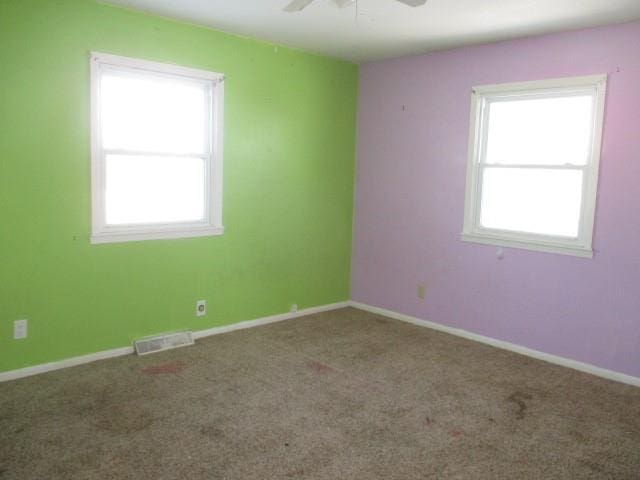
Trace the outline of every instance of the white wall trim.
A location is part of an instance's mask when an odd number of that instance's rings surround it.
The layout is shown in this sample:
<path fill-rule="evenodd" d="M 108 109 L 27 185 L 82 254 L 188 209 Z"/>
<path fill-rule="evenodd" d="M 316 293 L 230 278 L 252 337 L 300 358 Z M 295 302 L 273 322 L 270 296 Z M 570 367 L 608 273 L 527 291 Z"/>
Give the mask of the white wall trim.
<path fill-rule="evenodd" d="M 593 250 L 580 247 L 563 246 L 559 245 L 538 243 L 533 243 L 525 241 L 512 240 L 488 234 L 461 233 L 461 240 L 465 242 L 476 243 L 495 246 L 499 246 L 511 248 L 519 248 L 533 251 L 566 255 L 588 258 L 593 258 Z"/>
<path fill-rule="evenodd" d="M 294 312 L 289 312 L 231 324 L 193 332 L 193 338 L 197 339 L 219 334 L 265 325 L 281 321 L 338 309 L 348 307 L 350 302 L 346 301 L 314 307 L 308 308 Z"/>
<path fill-rule="evenodd" d="M 8 381 L 31 376 L 52 371 L 66 368 L 96 361 L 132 354 L 134 350 L 132 346 L 127 346 L 98 352 L 66 359 L 27 367 L 10 371 L 0 372 L 0 382 Z"/>
<path fill-rule="evenodd" d="M 594 375 L 611 380 L 640 387 L 640 378 L 606 369 L 582 362 L 539 351 L 508 342 L 474 333 L 461 329 L 448 326 L 378 307 L 358 302 L 350 301 L 349 306 L 372 313 L 420 326 L 440 331 L 471 340 L 486 344 L 533 358 Z"/>
<path fill-rule="evenodd" d="M 214 227 L 208 227 L 193 228 L 167 229 L 163 230 L 159 229 L 155 231 L 145 230 L 147 231 L 108 234 L 106 233 L 95 236 L 91 235 L 91 244 L 96 244 L 139 241 L 161 239 L 194 238 L 198 237 L 222 235 L 224 232 L 224 226 Z"/>
<path fill-rule="evenodd" d="M 477 334 L 461 329 L 448 326 L 378 307 L 354 301 L 343 301 L 304 309 L 294 312 L 283 313 L 193 332 L 194 339 L 201 338 L 264 325 L 286 320 L 347 307 L 348 306 L 416 325 L 433 329 L 517 353 L 551 363 L 619 382 L 640 387 L 640 378 L 577 361 L 535 350 L 508 342 Z M 134 350 L 132 346 L 127 346 L 85 355 L 4 372 L 0 372 L 0 382 L 13 380 L 111 358 L 132 354 Z"/>
<path fill-rule="evenodd" d="M 133 346 L 126 346 L 61 360 L 27 367 L 10 371 L 0 372 L 0 382 L 4 382 L 84 364 L 106 359 L 129 355 L 134 353 Z M 351 302 L 343 301 L 304 309 L 296 311 L 273 315 L 256 319 L 238 322 L 232 324 L 193 332 L 193 338 L 197 339 L 219 334 L 250 328 L 286 320 L 347 307 Z"/>

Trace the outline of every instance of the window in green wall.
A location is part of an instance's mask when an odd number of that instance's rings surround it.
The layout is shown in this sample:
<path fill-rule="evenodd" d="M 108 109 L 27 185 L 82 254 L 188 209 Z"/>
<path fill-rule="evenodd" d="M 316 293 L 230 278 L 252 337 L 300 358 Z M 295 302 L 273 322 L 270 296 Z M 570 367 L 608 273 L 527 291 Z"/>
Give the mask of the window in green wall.
<path fill-rule="evenodd" d="M 99 53 L 91 53 L 92 122 L 92 243 L 100 243 L 169 238 L 217 235 L 222 233 L 222 136 L 223 76 L 217 73 Z"/>

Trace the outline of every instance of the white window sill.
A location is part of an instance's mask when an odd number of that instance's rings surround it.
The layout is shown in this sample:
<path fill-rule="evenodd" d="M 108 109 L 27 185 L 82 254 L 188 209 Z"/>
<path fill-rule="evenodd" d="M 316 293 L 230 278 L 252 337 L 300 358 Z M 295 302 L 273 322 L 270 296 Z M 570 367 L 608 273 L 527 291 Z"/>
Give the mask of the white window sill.
<path fill-rule="evenodd" d="M 224 232 L 224 227 L 200 227 L 196 228 L 158 230 L 138 231 L 102 232 L 91 236 L 91 244 L 99 244 L 151 240 L 168 239 L 187 238 L 222 235 Z"/>
<path fill-rule="evenodd" d="M 522 249 L 540 252 L 552 253 L 587 258 L 593 258 L 593 249 L 587 248 L 576 246 L 555 244 L 551 243 L 519 240 L 490 236 L 491 235 L 468 233 L 461 233 L 461 240 L 466 242 Z"/>

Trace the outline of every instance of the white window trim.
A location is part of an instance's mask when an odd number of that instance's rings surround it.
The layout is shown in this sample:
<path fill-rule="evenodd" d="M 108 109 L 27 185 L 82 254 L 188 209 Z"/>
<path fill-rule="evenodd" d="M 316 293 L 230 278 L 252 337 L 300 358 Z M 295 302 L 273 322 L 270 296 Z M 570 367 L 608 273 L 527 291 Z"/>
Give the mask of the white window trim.
<path fill-rule="evenodd" d="M 96 52 L 90 53 L 91 103 L 91 146 L 92 244 L 160 239 L 165 239 L 221 235 L 224 231 L 222 220 L 223 156 L 224 75 L 219 73 L 179 66 Z M 205 153 L 207 168 L 205 176 L 207 183 L 204 220 L 196 222 L 181 222 L 161 224 L 116 226 L 106 224 L 105 197 L 105 153 L 102 148 L 100 117 L 100 69 L 104 66 L 146 71 L 152 74 L 171 75 L 210 83 L 211 100 L 212 104 L 211 139 L 209 151 Z"/>
<path fill-rule="evenodd" d="M 466 184 L 464 223 L 461 240 L 469 242 L 592 258 L 593 257 L 592 242 L 597 192 L 598 175 L 602 138 L 602 133 L 607 74 L 505 84 L 489 85 L 473 87 L 471 97 L 470 127 Z M 584 168 L 583 191 L 579 237 L 572 239 L 550 236 L 482 228 L 479 221 L 481 192 L 480 177 L 483 134 L 487 98 L 512 97 L 541 94 L 547 96 L 554 93 L 563 94 L 588 90 L 592 93 L 595 88 L 595 101 L 593 123 L 593 136 L 589 161 Z"/>

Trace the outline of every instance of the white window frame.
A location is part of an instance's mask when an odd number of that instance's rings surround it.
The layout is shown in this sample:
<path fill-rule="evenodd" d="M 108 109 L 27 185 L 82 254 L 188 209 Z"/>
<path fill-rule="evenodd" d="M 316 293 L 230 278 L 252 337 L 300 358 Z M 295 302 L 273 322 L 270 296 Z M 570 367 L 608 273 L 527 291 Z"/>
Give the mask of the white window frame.
<path fill-rule="evenodd" d="M 466 184 L 465 210 L 463 231 L 461 237 L 463 241 L 585 257 L 593 258 L 592 241 L 597 191 L 607 75 L 591 75 L 591 76 L 571 77 L 538 81 L 479 86 L 473 87 L 471 97 L 470 129 Z M 482 172 L 484 168 L 489 168 L 485 162 L 489 103 L 497 100 L 531 98 L 551 98 L 555 96 L 573 95 L 587 92 L 593 95 L 594 101 L 592 124 L 593 132 L 588 161 L 585 166 L 563 166 L 518 165 L 524 167 L 580 170 L 584 171 L 580 224 L 577 238 L 572 238 L 484 228 L 480 223 L 480 204 L 482 196 Z M 498 167 L 509 168 L 499 164 Z"/>
<path fill-rule="evenodd" d="M 92 201 L 92 228 L 91 243 L 96 244 L 104 243 L 221 235 L 224 231 L 222 220 L 223 152 L 224 74 L 174 65 L 96 52 L 90 53 L 91 101 L 91 179 Z M 101 69 L 114 67 L 123 72 L 139 73 L 144 72 L 150 75 L 171 76 L 206 84 L 209 90 L 210 114 L 210 140 L 204 154 L 169 154 L 175 157 L 200 157 L 205 161 L 205 212 L 203 221 L 123 225 L 107 225 L 106 220 L 105 197 L 105 158 L 108 153 L 139 155 L 168 155 L 164 152 L 109 150 L 103 149 L 101 135 L 100 88 Z"/>

